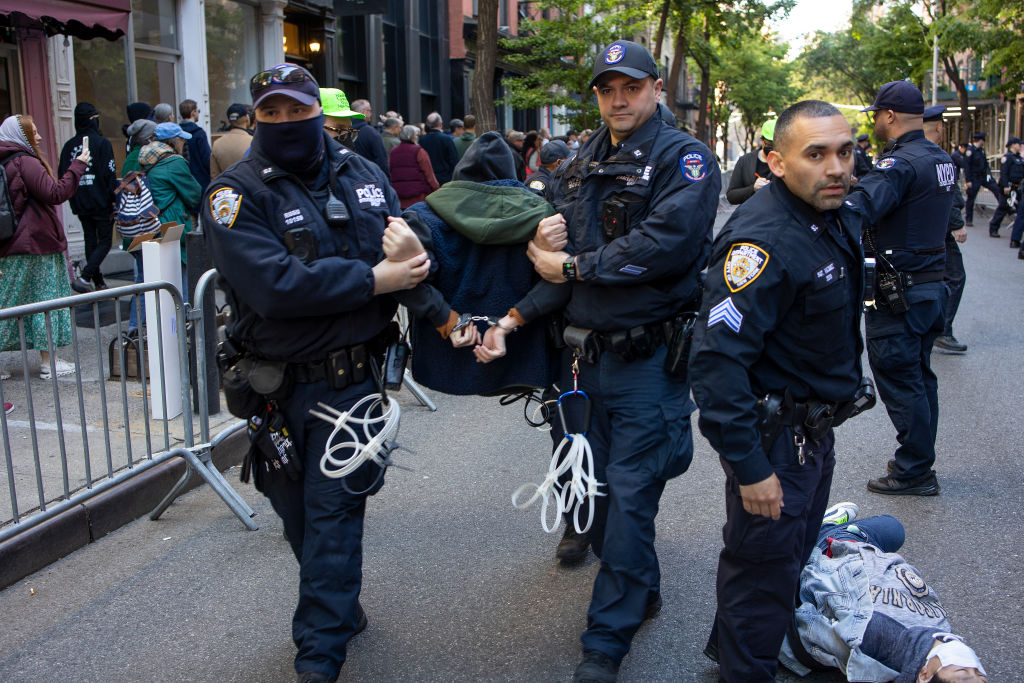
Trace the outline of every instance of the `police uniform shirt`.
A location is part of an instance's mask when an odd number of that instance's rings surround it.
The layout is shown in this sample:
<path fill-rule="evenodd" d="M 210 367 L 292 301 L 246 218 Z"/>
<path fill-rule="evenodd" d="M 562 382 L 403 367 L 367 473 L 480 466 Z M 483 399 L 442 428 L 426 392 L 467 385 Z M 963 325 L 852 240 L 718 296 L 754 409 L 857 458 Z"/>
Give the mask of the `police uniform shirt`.
<path fill-rule="evenodd" d="M 990 172 L 989 164 L 986 156 L 984 150 L 977 147 L 972 143 L 967 148 L 965 154 L 965 170 L 968 182 L 984 182 L 987 178 Z"/>
<path fill-rule="evenodd" d="M 542 197 L 546 197 L 548 189 L 552 181 L 552 174 L 547 168 L 541 165 L 530 177 L 526 183 L 527 188 L 532 192 Z"/>
<path fill-rule="evenodd" d="M 953 198 L 952 192 L 956 181 L 955 166 L 947 153 L 926 138 L 920 129 L 900 135 L 893 147 L 879 157 L 871 173 L 858 181 L 847 200 L 847 204 L 862 212 L 866 224 L 875 226 L 864 243 L 870 256 L 872 244 L 900 272 L 935 272 L 944 270 L 945 251 L 944 244 Z"/>
<path fill-rule="evenodd" d="M 1018 186 L 1024 179 L 1024 159 L 1020 154 L 1016 154 L 1008 150 L 1003 157 L 1001 164 L 999 186 L 1002 188 Z"/>
<path fill-rule="evenodd" d="M 702 309 L 696 325 L 690 363 L 691 385 L 700 410 L 699 427 L 716 451 L 730 463 L 740 484 L 757 483 L 774 472 L 761 444 L 756 415 L 756 402 L 767 394 L 789 392 L 796 402 L 811 399 L 839 403 L 853 398 L 862 378 L 860 358 L 864 346 L 859 331 L 863 286 L 863 256 L 860 245 L 861 216 L 845 208 L 823 215 L 792 194 L 780 179 L 737 208 L 715 242 L 705 285 Z"/>
<path fill-rule="evenodd" d="M 231 287 L 228 294 L 235 315 L 231 335 L 261 357 L 298 362 L 322 360 L 333 350 L 367 341 L 382 331 L 394 314 L 397 305 L 392 297 L 375 296 L 372 267 L 382 259 L 382 238 L 388 215 L 401 215 L 398 198 L 380 169 L 325 136 L 325 153 L 337 176 L 331 192 L 346 206 L 349 221 L 329 227 L 323 209 L 327 196 L 326 187 L 311 191 L 297 177 L 275 166 L 254 143 L 249 155 L 214 180 L 201 202 L 202 220 L 219 273 Z"/>
<path fill-rule="evenodd" d="M 617 146 L 612 146 L 607 126 L 598 130 L 571 160 L 559 167 L 547 197 L 566 220 L 570 254 L 576 255 L 579 278 L 569 289 L 560 284 L 540 289 L 549 294 L 554 288 L 563 295 L 530 297 L 516 305 L 526 321 L 565 305 L 566 316 L 572 324 L 600 331 L 615 331 L 666 319 L 678 312 L 699 295 L 699 274 L 707 262 L 721 184 L 720 169 L 709 149 L 690 135 L 664 125 L 660 112 L 656 110 L 649 120 Z M 606 199 L 623 203 L 627 223 L 618 237 L 606 238 L 603 226 L 603 212 Z"/>

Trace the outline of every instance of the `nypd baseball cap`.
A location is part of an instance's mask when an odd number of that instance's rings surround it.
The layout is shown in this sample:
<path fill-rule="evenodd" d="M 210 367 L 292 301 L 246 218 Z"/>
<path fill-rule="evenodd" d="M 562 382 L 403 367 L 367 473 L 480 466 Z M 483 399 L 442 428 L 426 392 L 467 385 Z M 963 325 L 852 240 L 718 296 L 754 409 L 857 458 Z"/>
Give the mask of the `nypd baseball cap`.
<path fill-rule="evenodd" d="M 649 77 L 660 78 L 658 66 L 650 52 L 642 46 L 634 42 L 623 40 L 611 42 L 596 59 L 594 67 L 594 75 L 590 83 L 591 87 L 595 86 L 603 75 L 608 72 L 614 72 L 621 73 L 632 78 L 640 79 Z"/>
<path fill-rule="evenodd" d="M 541 149 L 540 154 L 540 160 L 542 164 L 548 164 L 553 163 L 559 160 L 568 158 L 571 154 L 569 147 L 563 142 L 559 140 L 553 140 L 544 145 Z"/>
<path fill-rule="evenodd" d="M 862 112 L 875 111 L 884 111 L 889 110 L 900 113 L 921 115 L 924 111 L 924 102 L 922 93 L 915 85 L 907 81 L 894 81 L 885 84 L 880 88 L 872 105 L 861 110 Z"/>
<path fill-rule="evenodd" d="M 285 63 L 260 72 L 253 76 L 250 81 L 250 93 L 252 97 L 254 107 L 258 107 L 262 101 L 271 96 L 277 94 L 285 95 L 305 105 L 311 105 L 319 100 L 320 94 L 318 85 L 314 77 L 304 68 L 298 65 Z"/>
<path fill-rule="evenodd" d="M 934 105 L 926 108 L 923 113 L 923 120 L 927 122 L 930 121 L 936 121 L 941 120 L 947 107 L 944 105 Z"/>
<path fill-rule="evenodd" d="M 1017 137 L 1012 137 L 1007 140 L 1006 145 L 1009 146 L 1015 144 L 1022 144 L 1022 142 L 1021 138 Z"/>
<path fill-rule="evenodd" d="M 244 116 L 249 116 L 249 110 L 244 104 L 238 103 L 234 103 L 228 107 L 226 113 L 228 120 L 235 121 Z"/>

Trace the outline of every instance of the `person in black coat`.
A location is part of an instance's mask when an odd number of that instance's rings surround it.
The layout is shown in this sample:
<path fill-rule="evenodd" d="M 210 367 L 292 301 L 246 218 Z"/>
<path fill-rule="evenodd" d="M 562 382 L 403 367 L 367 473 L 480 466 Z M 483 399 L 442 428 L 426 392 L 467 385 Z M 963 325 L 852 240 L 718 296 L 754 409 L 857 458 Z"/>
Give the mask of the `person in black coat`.
<path fill-rule="evenodd" d="M 370 102 L 364 99 L 359 99 L 351 103 L 352 110 L 364 115 L 364 119 L 352 117 L 352 126 L 357 132 L 357 137 L 353 145 L 353 150 L 357 153 L 375 163 L 390 177 L 388 153 L 385 149 L 381 135 L 374 125 L 367 122 L 372 121 L 372 108 Z"/>
<path fill-rule="evenodd" d="M 726 197 L 730 204 L 737 205 L 742 204 L 753 196 L 756 191 L 770 182 L 772 177 L 767 161 L 767 156 L 773 149 L 773 143 L 775 119 L 767 121 L 762 127 L 761 138 L 761 147 L 741 156 L 736 162 L 731 175 Z"/>
<path fill-rule="evenodd" d="M 419 139 L 418 144 L 427 151 L 437 180 L 442 185 L 451 180 L 454 169 L 459 160 L 459 156 L 451 137 L 442 132 L 443 120 L 437 112 L 433 112 L 426 118 L 426 131 Z"/>
<path fill-rule="evenodd" d="M 77 103 L 74 113 L 76 133 L 62 148 L 58 166 L 58 177 L 62 176 L 76 157 L 83 152 L 83 139 L 88 138 L 88 148 L 92 157 L 75 193 L 69 203 L 72 210 L 81 222 L 85 241 L 86 263 L 72 283 L 72 288 L 79 293 L 93 291 L 93 285 L 101 290 L 106 287 L 99 267 L 111 248 L 112 234 L 112 215 L 114 208 L 114 196 L 117 185 L 115 166 L 111 142 L 99 132 L 99 111 L 90 102 Z"/>

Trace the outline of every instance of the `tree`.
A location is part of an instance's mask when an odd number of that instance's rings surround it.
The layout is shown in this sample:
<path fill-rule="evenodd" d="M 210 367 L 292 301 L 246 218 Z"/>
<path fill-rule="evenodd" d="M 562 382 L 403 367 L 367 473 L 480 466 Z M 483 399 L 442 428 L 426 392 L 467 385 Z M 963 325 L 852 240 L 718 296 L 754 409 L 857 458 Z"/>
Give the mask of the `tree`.
<path fill-rule="evenodd" d="M 506 93 L 503 102 L 517 109 L 526 109 L 550 105 L 565 107 L 567 113 L 557 118 L 575 129 L 596 128 L 600 123 L 600 116 L 590 85 L 595 57 L 603 47 L 617 38 L 637 32 L 641 20 L 646 16 L 639 6 L 625 6 L 612 0 L 598 0 L 586 3 L 582 0 L 540 0 L 536 6 L 552 18 L 528 19 L 520 24 L 520 37 L 501 40 L 501 46 L 511 53 L 505 59 L 525 71 L 522 75 L 506 77 L 503 81 Z"/>
<path fill-rule="evenodd" d="M 978 0 L 971 5 L 969 12 L 976 21 L 986 20 L 990 23 L 986 38 L 982 46 L 989 58 L 985 69 L 986 75 L 1001 77 L 1001 82 L 991 90 L 1011 98 L 1019 94 L 1024 86 L 1024 61 L 1021 57 L 1024 53 L 1024 2 L 1018 0 L 1011 2 L 1004 0 Z"/>
<path fill-rule="evenodd" d="M 471 84 L 471 106 L 477 118 L 477 130 L 479 134 L 497 129 L 493 94 L 497 47 L 498 14 L 499 0 L 478 0 L 478 20 L 476 54 L 476 63 Z"/>

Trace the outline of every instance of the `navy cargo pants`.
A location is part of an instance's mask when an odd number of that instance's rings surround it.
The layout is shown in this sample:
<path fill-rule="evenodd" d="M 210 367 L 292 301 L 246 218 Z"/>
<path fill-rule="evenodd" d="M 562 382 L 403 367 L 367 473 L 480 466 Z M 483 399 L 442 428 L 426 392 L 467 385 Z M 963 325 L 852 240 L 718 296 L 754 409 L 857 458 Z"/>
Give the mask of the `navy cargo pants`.
<path fill-rule="evenodd" d="M 907 292 L 911 308 L 904 314 L 893 314 L 881 304 L 877 309 L 869 309 L 864 317 L 869 359 L 878 393 L 896 429 L 899 446 L 895 452 L 896 468 L 892 475 L 901 480 L 912 480 L 930 473 L 934 463 L 938 416 L 937 379 L 929 364 L 933 342 L 943 331 L 945 321 L 946 285 L 940 282 L 917 285 Z"/>
<path fill-rule="evenodd" d="M 297 384 L 291 397 L 280 404 L 304 466 L 303 476 L 298 482 L 279 478 L 265 483 L 263 488 L 274 509 L 283 520 L 285 532 L 300 566 L 299 601 L 293 617 L 293 639 L 298 649 L 295 659 L 296 672 L 316 671 L 333 678 L 337 676 L 346 656 L 346 644 L 355 632 L 362 577 L 362 540 L 366 498 L 381 488 L 380 469 L 370 462 L 343 480 L 327 478 L 320 470 L 320 461 L 333 426 L 308 413 L 320 401 L 344 412 L 369 393 L 377 392 L 371 378 L 364 382 L 339 391 L 329 389 L 325 382 Z"/>
<path fill-rule="evenodd" d="M 791 431 L 787 427 L 769 450 L 768 457 L 782 487 L 784 507 L 778 520 L 744 511 L 738 483 L 727 461 L 721 460 L 726 476 L 726 523 L 723 528 L 724 547 L 720 554 L 717 578 L 717 612 L 709 644 L 718 648 L 720 680 L 732 683 L 753 683 L 775 680 L 779 652 L 795 609 L 800 573 L 816 544 L 824 512 L 827 506 L 834 466 L 834 435 L 832 430 L 818 442 L 807 441 L 804 465 L 799 462 Z"/>
<path fill-rule="evenodd" d="M 655 520 L 666 481 L 686 471 L 694 453 L 689 415 L 694 409 L 686 380 L 668 376 L 663 369 L 667 348 L 660 346 L 652 357 L 627 362 L 606 351 L 594 365 L 580 362 L 579 388 L 588 394 L 592 402 L 590 429 L 587 435 L 594 453 L 596 478 L 607 485 L 600 490 L 608 495 L 598 498 L 597 512 L 590 534 L 593 549 L 601 562 L 593 589 L 586 630 L 581 637 L 584 650 L 597 650 L 621 662 L 643 620 L 646 607 L 660 596 L 660 569 L 655 549 Z M 571 353 L 567 350 L 563 357 L 564 369 L 560 382 L 562 391 L 572 390 Z"/>

